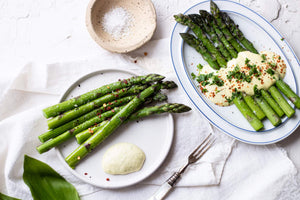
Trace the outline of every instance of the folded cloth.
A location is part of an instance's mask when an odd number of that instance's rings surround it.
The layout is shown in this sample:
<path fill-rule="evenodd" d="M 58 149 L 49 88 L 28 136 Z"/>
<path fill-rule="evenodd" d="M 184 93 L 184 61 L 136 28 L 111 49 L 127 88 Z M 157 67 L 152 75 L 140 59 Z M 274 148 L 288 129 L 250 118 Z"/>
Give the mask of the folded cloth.
<path fill-rule="evenodd" d="M 57 103 L 60 95 L 75 81 L 82 76 L 93 71 L 110 68 L 114 68 L 125 69 L 140 74 L 150 73 L 136 65 L 132 60 L 119 55 L 113 55 L 108 52 L 96 58 L 85 60 L 60 63 L 45 64 L 37 63 L 29 63 L 22 69 L 20 73 L 2 97 L 0 101 L 1 110 L 0 111 L 0 137 L 6 139 L 0 141 L 1 150 L 0 179 L 1 184 L 0 190 L 9 195 L 24 199 L 30 199 L 30 192 L 23 182 L 22 178 L 23 168 L 23 158 L 25 153 L 48 164 L 75 186 L 81 196 L 93 193 L 103 189 L 86 184 L 69 173 L 60 162 L 53 150 L 43 154 L 39 155 L 35 149 L 40 143 L 37 136 L 47 130 L 46 120 L 42 115 L 42 109 L 50 105 Z M 199 162 L 189 168 L 186 174 L 178 184 L 178 186 L 198 186 L 215 185 L 219 184 L 224 166 L 229 155 L 234 141 L 230 138 L 212 129 L 209 123 L 193 107 L 189 102 L 181 88 L 180 87 L 168 94 L 169 102 L 174 102 L 187 104 L 193 108 L 192 112 L 182 114 L 174 117 L 175 123 L 175 137 L 171 152 L 164 163 L 157 172 L 142 183 L 147 185 L 150 184 L 161 184 L 176 170 L 177 170 L 186 162 L 187 156 L 199 143 L 208 133 L 214 133 L 218 139 L 214 145 Z M 168 79 L 177 82 L 172 70 L 162 70 L 170 67 L 167 64 L 161 71 Z M 154 73 L 160 73 L 160 70 L 155 70 Z"/>

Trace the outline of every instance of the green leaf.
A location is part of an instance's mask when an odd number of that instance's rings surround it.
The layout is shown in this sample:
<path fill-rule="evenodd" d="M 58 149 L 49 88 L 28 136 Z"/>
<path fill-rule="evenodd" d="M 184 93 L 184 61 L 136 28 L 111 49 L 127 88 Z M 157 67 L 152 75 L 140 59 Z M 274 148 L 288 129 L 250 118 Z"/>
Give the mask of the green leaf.
<path fill-rule="evenodd" d="M 0 194 L 0 200 L 21 200 L 16 198 L 15 198 L 5 195 L 1 193 Z"/>
<path fill-rule="evenodd" d="M 197 76 L 193 73 L 191 73 L 191 74 L 193 81 L 196 77 Z"/>
<path fill-rule="evenodd" d="M 66 200 L 72 199 L 73 200 L 80 200 L 79 196 L 74 186 L 68 182 L 54 170 L 48 165 L 40 161 L 25 155 L 24 158 L 24 168 L 23 179 L 30 189 L 32 195 L 34 200 L 51 200 L 55 199 Z"/>
<path fill-rule="evenodd" d="M 253 88 L 254 92 L 254 96 L 256 97 L 260 97 L 261 96 L 261 92 L 257 87 L 257 86 L 256 84 Z"/>
<path fill-rule="evenodd" d="M 262 62 L 265 62 L 266 60 L 266 55 L 265 54 L 261 54 L 262 60 Z"/>
<path fill-rule="evenodd" d="M 197 67 L 199 70 L 200 72 L 203 68 L 203 65 L 200 64 L 200 62 L 197 66 Z"/>
<path fill-rule="evenodd" d="M 269 67 L 266 71 L 268 74 L 273 75 L 275 74 L 274 70 L 273 70 L 270 68 Z"/>

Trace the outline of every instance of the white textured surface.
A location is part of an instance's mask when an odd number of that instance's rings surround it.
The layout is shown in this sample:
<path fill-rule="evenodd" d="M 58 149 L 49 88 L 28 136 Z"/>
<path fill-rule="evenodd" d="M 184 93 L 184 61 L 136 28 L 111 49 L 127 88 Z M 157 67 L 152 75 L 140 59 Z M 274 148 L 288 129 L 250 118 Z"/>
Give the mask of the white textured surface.
<path fill-rule="evenodd" d="M 52 0 L 44 1 L 28 0 L 24 1 L 16 0 L 0 0 L 0 75 L 0 94 L 1 96 L 26 61 L 42 61 L 48 63 L 55 61 L 61 61 L 79 59 L 84 59 L 91 56 L 98 56 L 105 51 L 94 42 L 90 37 L 85 27 L 84 20 L 86 7 L 89 0 Z M 157 47 L 157 40 L 162 39 L 168 41 L 174 24 L 173 15 L 182 12 L 192 5 L 198 2 L 197 0 L 164 0 L 166 1 L 153 0 L 157 13 L 157 30 L 151 42 L 140 49 L 129 54 L 134 58 L 139 57 L 137 64 L 151 71 L 158 71 L 164 73 L 168 73 L 173 68 L 169 67 L 161 68 L 164 65 L 170 65 L 169 60 L 159 59 L 168 56 L 169 52 L 163 51 Z M 240 0 L 239 2 L 251 8 L 261 14 L 277 28 L 291 45 L 298 57 L 300 57 L 300 0 Z M 228 164 L 225 168 L 224 175 L 222 180 L 233 181 L 243 181 L 243 173 L 237 170 L 236 179 L 230 179 L 230 175 L 234 176 L 234 173 L 227 173 L 232 166 L 237 166 L 244 170 L 243 165 L 250 164 L 255 161 L 252 159 L 243 163 L 239 163 L 241 148 L 250 152 L 246 155 L 254 157 L 263 149 L 267 151 L 272 151 L 276 150 L 276 145 L 272 145 L 264 147 L 255 147 L 239 143 L 229 160 Z M 300 128 L 298 128 L 294 134 L 279 144 L 287 151 L 289 156 L 296 166 L 299 171 L 300 168 L 300 159 L 299 155 L 300 147 Z M 185 199 L 191 192 L 196 190 L 199 197 L 203 193 L 203 189 L 180 188 L 173 191 L 169 199 L 174 199 L 171 197 L 178 197 L 175 199 Z M 95 199 L 101 195 L 105 195 L 130 193 L 133 200 L 134 198 L 132 187 L 127 190 L 115 191 L 102 191 L 89 196 L 85 199 Z M 234 197 L 227 193 L 228 196 L 222 196 L 221 188 L 225 188 L 229 182 L 223 182 L 220 188 L 213 187 L 209 187 L 205 191 L 211 191 L 211 194 L 220 193 L 218 199 L 234 199 Z M 287 194 L 282 192 L 281 199 L 296 199 L 296 194 Z M 146 191 L 149 195 L 156 190 L 157 186 L 149 186 Z M 247 199 L 262 199 L 256 196 L 252 196 L 250 188 Z M 25 100 L 32 104 L 38 104 L 33 97 Z M 16 113 L 18 109 L 24 109 L 21 104 L 16 105 L 17 109 L 8 114 Z M 246 192 L 247 186 L 241 184 L 237 190 L 240 189 Z M 283 190 L 287 192 L 289 187 L 298 187 L 291 183 Z M 135 190 L 145 190 L 145 186 L 136 186 Z M 284 178 L 279 175 L 275 178 L 279 182 Z M 15 99 L 15 103 L 24 101 L 24 99 Z M 55 102 L 57 98 L 54 96 L 48 95 Z M 149 53 L 146 58 L 143 54 L 145 51 Z M 259 180 L 259 177 L 253 177 L 253 180 Z M 52 88 L 55 95 L 57 88 Z M 274 199 L 271 194 L 267 199 Z M 260 163 L 264 163 L 264 160 L 259 160 Z M 261 188 L 266 189 L 267 185 Z M 2 120 L 5 116 L 0 116 Z M 152 61 L 151 65 L 147 64 Z M 153 67 L 154 63 L 157 68 Z M 210 199 L 208 195 L 206 199 Z M 34 80 L 34 77 L 29 80 Z M 5 145 L 0 147 L 5 148 Z"/>

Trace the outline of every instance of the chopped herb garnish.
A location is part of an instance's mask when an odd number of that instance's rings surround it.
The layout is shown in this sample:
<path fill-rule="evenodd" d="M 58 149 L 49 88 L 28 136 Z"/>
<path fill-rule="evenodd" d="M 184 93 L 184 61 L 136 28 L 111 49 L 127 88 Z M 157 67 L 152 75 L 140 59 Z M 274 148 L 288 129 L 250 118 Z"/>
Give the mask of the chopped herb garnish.
<path fill-rule="evenodd" d="M 273 70 L 270 68 L 269 67 L 266 71 L 268 74 L 273 75 L 275 74 L 274 70 Z"/>
<path fill-rule="evenodd" d="M 251 76 L 247 76 L 244 80 L 248 83 L 252 82 L 251 81 Z"/>
<path fill-rule="evenodd" d="M 208 81 L 204 81 L 202 82 L 201 83 L 202 86 L 205 86 L 211 83 Z"/>
<path fill-rule="evenodd" d="M 261 56 L 263 60 L 262 61 L 263 64 L 266 60 L 266 58 L 265 54 L 262 54 Z"/>
<path fill-rule="evenodd" d="M 206 74 L 200 74 L 197 78 L 196 80 L 200 83 L 201 83 L 202 87 L 203 86 L 210 84 L 210 82 L 208 81 L 213 75 L 213 71 L 212 73 Z"/>
<path fill-rule="evenodd" d="M 281 56 L 279 56 L 278 59 L 281 60 Z"/>
<path fill-rule="evenodd" d="M 252 76 L 253 75 L 257 77 L 261 74 L 260 71 L 258 71 L 256 67 L 257 66 L 253 67 L 249 70 L 249 76 Z"/>
<path fill-rule="evenodd" d="M 235 67 L 233 71 L 229 71 L 227 77 L 227 78 L 230 82 L 233 78 L 237 79 L 236 82 L 240 81 L 242 82 L 246 82 L 250 83 L 251 81 L 251 75 L 256 73 L 258 74 L 256 67 L 256 65 L 250 65 L 251 67 L 249 75 L 246 75 L 244 71 L 241 72 L 239 67 L 237 66 Z M 251 72 L 251 70 L 256 70 L 255 72 Z"/>
<path fill-rule="evenodd" d="M 253 88 L 254 92 L 254 94 L 256 97 L 260 97 L 261 96 L 261 92 L 257 87 L 257 86 L 256 84 Z"/>
<path fill-rule="evenodd" d="M 200 64 L 200 62 L 197 66 L 197 67 L 199 70 L 200 72 L 203 68 L 203 65 Z"/>
<path fill-rule="evenodd" d="M 245 64 L 248 64 L 250 61 L 247 57 L 245 60 Z"/>
<path fill-rule="evenodd" d="M 224 81 L 217 76 L 213 76 L 212 78 L 212 82 L 211 85 L 223 86 L 224 85 Z"/>
<path fill-rule="evenodd" d="M 232 93 L 232 99 L 237 98 L 241 99 L 242 97 L 242 93 L 238 91 L 237 90 L 235 87 L 235 92 Z"/>
<path fill-rule="evenodd" d="M 268 62 L 268 63 L 272 68 L 276 68 L 276 63 L 274 63 Z"/>
<path fill-rule="evenodd" d="M 236 90 L 238 89 L 235 88 L 233 93 L 232 94 L 231 98 L 225 97 L 225 99 L 229 102 L 227 103 L 231 104 L 234 98 L 238 98 L 241 99 L 242 97 L 242 93 Z"/>
<path fill-rule="evenodd" d="M 208 92 L 209 91 L 205 88 L 203 88 L 202 91 L 204 93 Z"/>
<path fill-rule="evenodd" d="M 195 80 L 196 76 L 194 73 L 191 73 L 192 79 Z"/>

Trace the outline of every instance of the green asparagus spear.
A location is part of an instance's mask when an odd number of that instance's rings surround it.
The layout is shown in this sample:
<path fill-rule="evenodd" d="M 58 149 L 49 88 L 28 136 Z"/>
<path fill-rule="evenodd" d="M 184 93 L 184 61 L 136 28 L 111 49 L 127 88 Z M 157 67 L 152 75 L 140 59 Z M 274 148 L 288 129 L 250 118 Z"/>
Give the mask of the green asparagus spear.
<path fill-rule="evenodd" d="M 197 14 L 191 14 L 189 15 L 188 15 L 192 20 L 195 23 L 199 26 L 201 27 L 201 29 L 205 31 L 209 36 L 212 42 L 216 44 L 218 49 L 219 49 L 222 54 L 226 59 L 228 61 L 232 59 L 231 55 L 230 54 L 224 45 L 220 40 L 214 30 L 213 27 L 209 26 L 209 25 L 203 17 Z"/>
<path fill-rule="evenodd" d="M 280 117 L 282 117 L 284 114 L 283 110 L 280 107 L 276 102 L 270 95 L 267 91 L 263 90 L 261 90 L 262 97 L 265 99 L 272 108 L 277 114 Z"/>
<path fill-rule="evenodd" d="M 192 35 L 188 33 L 180 33 L 181 36 L 186 43 L 192 47 L 196 49 L 195 50 L 201 54 L 203 58 L 212 68 L 217 70 L 220 68 L 217 62 L 216 63 L 216 58 L 211 55 L 203 45 L 202 41 L 196 38 Z"/>
<path fill-rule="evenodd" d="M 123 108 L 115 115 L 114 115 L 108 123 L 104 125 L 102 129 L 98 131 L 86 141 L 82 144 L 65 159 L 68 164 L 71 168 L 75 168 L 76 164 L 83 158 L 92 150 L 97 146 L 117 128 L 134 112 L 136 108 L 144 102 L 147 97 L 161 89 L 161 84 L 156 84 L 149 87 L 143 91 L 138 95 Z M 173 85 L 174 86 L 177 84 Z"/>
<path fill-rule="evenodd" d="M 37 151 L 41 154 L 55 147 L 71 138 L 75 135 L 88 128 L 98 123 L 100 123 L 107 119 L 111 117 L 121 110 L 125 105 L 121 107 L 116 107 L 113 109 L 102 114 L 98 116 L 96 116 L 78 125 L 71 129 L 66 131 L 54 138 L 50 140 L 49 140 L 37 147 Z"/>
<path fill-rule="evenodd" d="M 214 30 L 218 37 L 222 42 L 225 46 L 226 48 L 229 52 L 232 58 L 236 58 L 237 57 L 237 53 L 235 49 L 229 42 L 226 38 L 222 31 L 221 31 L 217 25 L 217 24 L 214 18 L 211 14 L 204 10 L 200 10 L 199 12 L 200 14 L 206 21 L 209 25 L 211 28 L 212 26 Z"/>
<path fill-rule="evenodd" d="M 38 137 L 41 142 L 45 142 L 50 139 L 58 136 L 66 131 L 70 130 L 84 122 L 92 118 L 105 112 L 114 108 L 114 107 L 122 105 L 127 103 L 135 97 L 135 95 L 130 96 L 124 97 L 123 98 L 113 101 L 105 107 L 103 106 L 98 109 L 96 109 L 82 116 L 54 129 L 53 129 L 42 134 Z"/>
<path fill-rule="evenodd" d="M 137 120 L 141 118 L 155 114 L 159 114 L 168 112 L 169 113 L 180 113 L 187 112 L 191 110 L 188 106 L 182 104 L 172 103 L 168 103 L 170 104 L 165 104 L 157 106 L 146 107 L 142 109 L 139 110 L 131 115 L 125 122 Z M 79 144 L 81 144 L 85 141 L 92 135 L 96 132 L 105 124 L 107 123 L 103 122 L 102 123 L 95 127 L 93 127 L 82 132 L 76 135 L 76 139 Z"/>
<path fill-rule="evenodd" d="M 60 144 L 66 141 L 70 138 L 82 131 L 90 127 L 95 124 L 100 123 L 103 121 L 119 112 L 121 109 L 125 107 L 126 106 L 121 106 L 123 107 L 117 107 L 98 116 L 96 116 L 67 131 L 66 131 L 58 136 L 44 143 L 37 147 L 37 151 L 40 153 L 43 153 Z M 170 89 L 176 87 L 175 83 L 171 81 L 167 81 L 160 83 L 154 85 L 159 89 Z"/>
<path fill-rule="evenodd" d="M 211 12 L 214 17 L 216 20 L 217 24 L 225 36 L 226 38 L 237 51 L 240 52 L 245 51 L 245 50 L 236 40 L 230 32 L 226 26 L 226 25 L 222 20 L 220 15 L 220 11 L 216 4 L 211 0 L 210 2 L 210 6 Z"/>
<path fill-rule="evenodd" d="M 286 115 L 286 116 L 290 118 L 291 117 L 294 115 L 295 111 L 286 100 L 278 90 L 275 86 L 271 86 L 269 89 L 269 91 L 271 94 L 271 95 L 274 99 L 279 105 Z"/>
<path fill-rule="evenodd" d="M 242 97 L 244 98 L 244 100 L 253 112 L 257 117 L 260 120 L 264 119 L 266 115 L 265 114 L 260 108 L 251 96 L 246 95 Z"/>
<path fill-rule="evenodd" d="M 241 42 L 246 49 L 254 53 L 258 54 L 257 50 L 255 48 L 251 42 L 245 38 L 244 34 L 243 34 L 239 28 L 239 26 L 235 24 L 233 20 L 230 18 L 228 14 L 224 12 L 220 12 L 220 15 L 223 20 L 226 24 L 229 29 L 229 30 L 232 34 L 234 36 Z"/>
<path fill-rule="evenodd" d="M 256 96 L 255 95 L 255 100 L 263 111 L 272 124 L 274 126 L 278 126 L 281 122 L 281 120 L 279 116 L 275 113 L 271 107 L 264 98 Z"/>
<path fill-rule="evenodd" d="M 98 124 L 97 125 L 97 126 L 92 127 L 85 130 L 81 132 L 76 135 L 75 136 L 76 140 L 78 144 L 82 144 L 84 142 L 96 132 L 101 129 L 102 129 L 105 124 L 109 122 L 108 120 L 102 122 Z"/>
<path fill-rule="evenodd" d="M 137 86 L 133 86 L 130 88 L 125 88 L 109 94 L 103 96 L 99 98 L 81 106 L 72 110 L 66 112 L 58 116 L 48 120 L 47 123 L 49 128 L 52 129 L 61 126 L 61 125 L 74 119 L 99 107 L 104 106 L 108 103 L 121 97 L 131 94 L 135 94 L 143 90 L 148 86 L 144 85 L 135 85 Z"/>
<path fill-rule="evenodd" d="M 235 97 L 233 100 L 233 101 L 236 106 L 247 120 L 253 128 L 257 131 L 263 128 L 264 126 L 263 124 L 256 116 L 252 111 L 241 97 Z"/>
<path fill-rule="evenodd" d="M 146 84 L 155 82 L 160 81 L 165 77 L 160 75 L 154 74 L 148 74 L 150 75 L 142 76 L 132 77 L 128 79 L 121 80 L 107 85 L 105 85 L 99 88 L 86 93 L 74 98 L 55 105 L 49 107 L 44 109 L 43 113 L 46 118 L 54 117 L 66 111 L 70 110 L 87 103 L 106 94 L 118 89 L 123 89 L 121 88 L 129 87 L 136 84 Z"/>
<path fill-rule="evenodd" d="M 291 89 L 285 82 L 281 80 L 277 80 L 276 83 L 276 85 L 281 92 L 295 105 L 299 110 L 300 108 L 300 99 L 298 95 L 292 90 Z"/>
<path fill-rule="evenodd" d="M 221 67 L 226 67 L 227 62 L 226 60 L 219 51 L 206 36 L 204 31 L 187 16 L 182 14 L 177 14 L 179 15 L 174 15 L 175 20 L 179 23 L 187 26 L 192 29 L 192 30 L 198 38 L 202 41 L 204 45 L 207 49 L 216 59 L 218 63 Z"/>
<path fill-rule="evenodd" d="M 47 132 L 43 134 L 38 137 L 41 142 L 45 142 L 50 139 L 56 137 L 64 132 L 72 129 L 82 123 L 98 115 L 101 115 L 102 113 L 110 110 L 117 106 L 119 106 L 127 103 L 135 97 L 135 95 L 131 95 L 133 96 L 129 96 L 110 102 L 106 107 L 102 106 L 101 108 L 97 109 L 94 110 L 84 115 L 65 124 Z M 152 102 L 150 101 L 154 100 L 152 101 L 157 101 L 159 102 L 167 100 L 167 96 L 161 93 L 157 93 L 154 97 L 146 101 Z"/>

